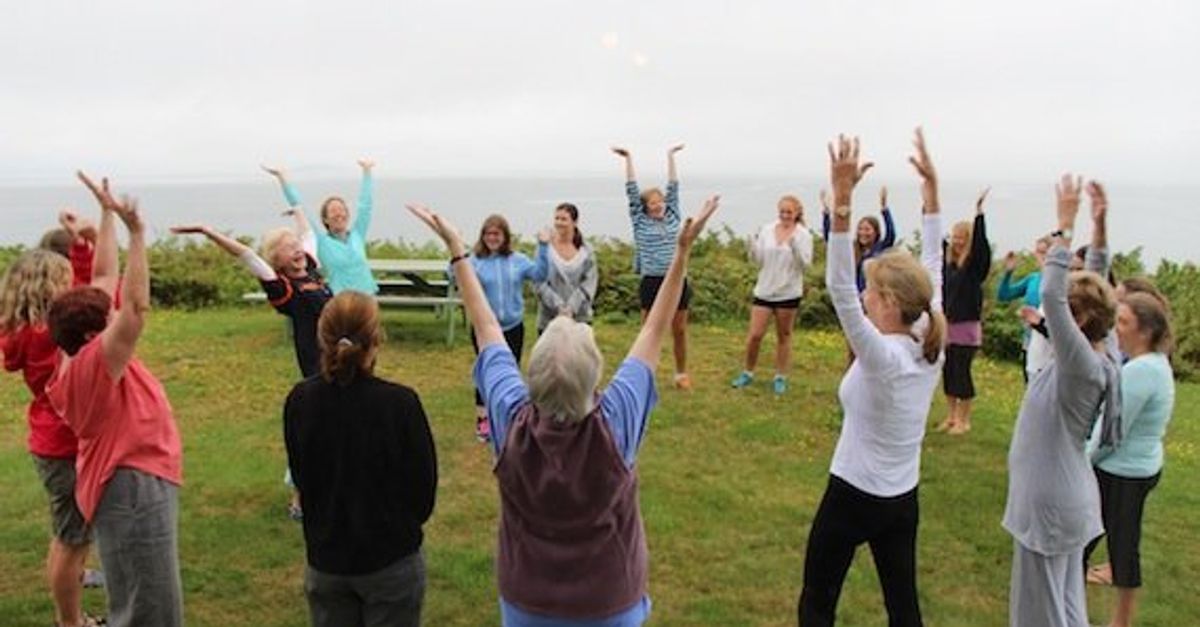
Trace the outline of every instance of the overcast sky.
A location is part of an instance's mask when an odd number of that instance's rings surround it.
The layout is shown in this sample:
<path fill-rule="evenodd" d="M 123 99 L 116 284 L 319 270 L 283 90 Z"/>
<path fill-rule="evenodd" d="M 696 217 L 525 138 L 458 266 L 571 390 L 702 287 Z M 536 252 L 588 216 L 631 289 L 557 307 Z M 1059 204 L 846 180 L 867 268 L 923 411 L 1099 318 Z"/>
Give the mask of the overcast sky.
<path fill-rule="evenodd" d="M 83 2 L 7 0 L 0 34 L 0 183 L 63 182 L 76 166 L 133 179 L 214 179 L 255 177 L 258 162 L 282 163 L 309 175 L 354 176 L 354 158 L 371 154 L 380 164 L 380 176 L 611 174 L 617 166 L 606 146 L 626 143 L 655 173 L 662 170 L 662 153 L 669 142 L 687 141 L 682 163 L 694 174 L 819 175 L 825 171 L 824 141 L 839 131 L 859 132 L 883 179 L 904 176 L 911 127 L 924 123 L 939 166 L 947 180 L 1042 181 L 1069 167 L 1102 179 L 1152 184 L 1193 182 L 1200 157 L 1200 1 L 898 0 L 619 2 L 536 1 L 476 2 L 124 1 Z"/>

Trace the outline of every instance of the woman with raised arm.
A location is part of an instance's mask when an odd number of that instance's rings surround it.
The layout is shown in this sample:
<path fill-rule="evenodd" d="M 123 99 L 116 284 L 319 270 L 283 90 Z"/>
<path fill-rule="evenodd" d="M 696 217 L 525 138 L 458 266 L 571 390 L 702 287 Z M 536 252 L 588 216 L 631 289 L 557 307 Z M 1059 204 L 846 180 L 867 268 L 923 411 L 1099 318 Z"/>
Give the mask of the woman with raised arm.
<path fill-rule="evenodd" d="M 511 230 L 506 219 L 497 213 L 485 219 L 469 260 L 476 276 L 483 287 L 489 305 L 493 313 L 499 320 L 506 342 L 519 363 L 525 338 L 523 289 L 526 281 L 538 283 L 545 281 L 548 275 L 548 243 L 550 236 L 548 229 L 539 232 L 536 260 L 531 260 L 523 253 L 513 250 Z M 483 443 L 490 438 L 490 426 L 483 398 L 478 387 L 475 391 L 476 421 L 476 437 Z M 472 344 L 478 354 L 480 347 L 475 329 L 471 329 Z"/>
<path fill-rule="evenodd" d="M 172 627 L 183 624 L 182 597 L 177 545 L 178 489 L 181 484 L 182 447 L 172 410 L 162 386 L 134 355 L 150 306 L 149 276 L 143 224 L 135 199 L 114 200 L 105 182 L 99 187 L 81 174 L 105 212 L 115 213 L 130 232 L 125 274 L 120 282 L 121 306 L 114 314 L 112 295 L 117 286 L 117 245 L 113 228 L 102 228 L 97 243 L 97 268 L 91 286 L 74 288 L 54 299 L 47 318 L 51 337 L 63 353 L 59 367 L 46 389 L 49 402 L 80 439 L 75 496 L 84 520 L 93 527 L 106 577 L 110 626 L 123 627 L 149 625 Z"/>
<path fill-rule="evenodd" d="M 971 406 L 975 391 L 971 368 L 974 355 L 982 344 L 982 321 L 983 285 L 989 274 L 991 263 L 991 249 L 987 237 L 983 206 L 990 187 L 984 190 L 977 199 L 974 222 L 961 221 L 954 224 L 948 241 L 944 242 L 943 301 L 948 324 L 946 355 L 943 373 L 943 388 L 948 408 L 948 416 L 936 429 L 956 435 L 966 434 L 971 428 Z"/>
<path fill-rule="evenodd" d="M 409 208 L 442 238 L 448 247 L 468 317 L 475 328 L 481 349 L 473 374 L 489 408 L 501 509 L 496 565 L 502 623 L 507 627 L 564 625 L 624 627 L 643 624 L 651 609 L 647 591 L 648 555 L 639 502 L 636 460 L 657 395 L 653 379 L 662 341 L 682 292 L 690 248 L 717 206 L 717 197 L 709 198 L 699 216 L 682 224 L 675 254 L 639 334 L 606 389 L 599 389 L 603 361 L 590 326 L 560 315 L 550 324 L 532 349 L 527 380 L 523 378 L 471 265 L 462 262 L 467 250 L 456 230 L 439 216 L 420 205 Z"/>
<path fill-rule="evenodd" d="M 345 202 L 340 196 L 331 196 L 321 204 L 319 216 L 325 231 L 316 233 L 317 257 L 327 276 L 331 290 L 335 294 L 347 289 L 351 289 L 370 294 L 378 293 L 378 287 L 372 275 L 367 259 L 366 245 L 373 209 L 373 182 L 372 171 L 375 163 L 368 159 L 359 159 L 362 176 L 357 205 L 357 214 L 351 224 L 350 214 Z M 264 170 L 278 181 L 289 206 L 298 212 L 304 211 L 298 191 L 287 179 L 284 169 L 262 166 Z"/>
<path fill-rule="evenodd" d="M 46 384 L 52 376 L 58 363 L 58 351 L 47 327 L 47 316 L 52 300 L 72 287 L 74 274 L 71 263 L 59 253 L 39 248 L 25 252 L 10 265 L 0 281 L 0 353 L 5 371 L 21 372 L 32 396 L 27 413 L 29 429 L 28 447 L 35 469 L 49 500 L 51 537 L 46 562 L 46 572 L 55 612 L 55 624 L 66 627 L 93 626 L 99 622 L 82 612 L 82 578 L 93 535 L 75 501 L 77 437 L 54 410 L 46 394 Z M 105 213 L 109 221 L 104 228 L 111 228 L 112 217 Z"/>
<path fill-rule="evenodd" d="M 1050 237 L 1039 237 L 1034 244 L 1033 253 L 1036 269 L 1015 282 L 1013 276 L 1017 266 L 1017 255 L 1010 250 L 1005 256 L 1004 269 L 997 291 L 998 302 L 1005 303 L 1022 298 L 1022 306 L 1019 315 L 1022 319 L 1023 327 L 1022 349 L 1024 354 L 1023 371 L 1026 384 L 1039 369 L 1031 358 L 1031 346 L 1033 327 L 1025 318 L 1030 315 L 1023 310 L 1027 307 L 1035 311 L 1040 308 L 1041 300 L 1040 288 L 1041 273 L 1050 244 Z"/>
<path fill-rule="evenodd" d="M 893 217 L 888 205 L 887 187 L 883 185 L 880 189 L 880 212 L 883 219 L 882 232 L 879 218 L 870 215 L 864 216 L 857 223 L 853 248 L 856 262 L 856 272 L 855 276 L 857 288 L 860 296 L 865 288 L 865 278 L 862 272 L 865 261 L 877 256 L 894 246 L 896 229 Z M 822 189 L 820 195 L 822 206 L 822 236 L 828 242 L 830 231 L 830 213 L 829 200 L 826 190 Z"/>
<path fill-rule="evenodd" d="M 668 180 L 665 193 L 656 187 L 641 191 L 638 185 L 630 151 L 621 147 L 613 147 L 612 151 L 624 160 L 626 177 L 626 191 L 634 239 L 634 270 L 640 275 L 639 294 L 641 315 L 644 321 L 661 286 L 673 256 L 681 221 L 679 209 L 679 184 L 675 159 L 675 155 L 685 147 L 682 143 L 668 148 Z M 685 278 L 683 291 L 672 319 L 673 350 L 675 363 L 674 387 L 687 391 L 692 389 L 693 383 L 687 372 L 687 342 L 688 310 L 692 291 Z"/>
<path fill-rule="evenodd" d="M 936 173 L 925 147 L 922 132 L 916 129 L 916 157 L 909 157 L 922 179 L 923 215 L 921 262 L 904 250 L 891 251 L 865 263 L 866 287 L 860 300 L 854 277 L 855 257 L 850 233 L 852 192 L 872 162 L 860 164 L 858 140 L 839 137 L 836 149 L 830 144 L 831 174 L 835 203 L 828 251 L 827 284 L 837 315 L 856 357 L 841 381 L 839 395 L 845 414 L 831 465 L 829 482 L 810 531 L 806 551 L 803 588 L 798 605 L 799 622 L 806 627 L 834 624 L 841 588 L 858 546 L 866 542 L 871 548 L 891 626 L 922 625 L 916 586 L 916 540 L 918 521 L 918 485 L 921 442 L 942 359 L 945 322 L 941 310 L 942 237 Z"/>
<path fill-rule="evenodd" d="M 1108 341 L 1117 311 L 1112 287 L 1094 271 L 1069 272 L 1070 244 L 1083 189 L 1082 180 L 1065 174 L 1056 190 L 1058 223 L 1042 276 L 1042 303 L 1055 356 L 1027 385 L 1008 455 L 1009 486 L 1003 526 L 1015 538 L 1010 589 L 1010 624 L 1014 626 L 1088 626 L 1084 588 L 1083 551 L 1088 542 L 1102 533 L 1099 492 L 1085 445 L 1094 424 L 1100 419 L 1100 445 L 1117 446 L 1121 436 L 1119 359 Z M 1107 255 L 1105 227 L 1106 203 L 1093 193 L 1092 204 L 1094 231 L 1088 259 L 1099 259 Z M 1089 268 L 1104 263 L 1088 262 Z"/>
<path fill-rule="evenodd" d="M 753 292 L 753 299 L 745 359 L 745 368 L 732 383 L 733 388 L 743 388 L 751 383 L 762 340 L 766 333 L 768 322 L 774 316 L 777 340 L 773 388 L 775 395 L 782 395 L 787 389 L 786 376 L 790 367 L 791 339 L 794 324 L 803 290 L 803 272 L 813 261 L 813 239 L 804 218 L 803 206 L 797 196 L 785 195 L 777 203 L 778 219 L 764 225 L 752 239 L 749 248 L 750 257 L 760 268 Z"/>
<path fill-rule="evenodd" d="M 296 229 L 279 228 L 269 231 L 262 237 L 262 257 L 246 245 L 205 225 L 186 225 L 173 227 L 171 231 L 176 234 L 202 234 L 230 255 L 238 258 L 259 281 L 271 306 L 291 320 L 293 329 L 292 333 L 298 365 L 303 379 L 319 374 L 320 356 L 317 341 L 317 322 L 325 304 L 333 297 L 318 268 L 316 239 L 302 211 L 294 210 L 287 212 L 296 219 Z"/>
<path fill-rule="evenodd" d="M 302 378 L 309 378 L 319 373 L 320 353 L 317 340 L 318 320 L 325 305 L 333 296 L 320 273 L 316 257 L 316 239 L 302 211 L 293 209 L 288 212 L 296 221 L 296 229 L 278 228 L 267 232 L 262 238 L 262 252 L 269 263 L 244 244 L 205 225 L 191 225 L 172 227 L 171 232 L 178 234 L 202 234 L 232 256 L 237 257 L 259 281 L 271 306 L 291 321 L 294 349 Z M 302 503 L 289 469 L 284 475 L 284 483 L 293 489 L 287 508 L 288 516 L 294 520 L 301 520 L 303 516 Z"/>
<path fill-rule="evenodd" d="M 436 450 L 419 395 L 412 388 L 375 377 L 374 368 L 383 337 L 378 306 L 372 297 L 352 290 L 333 297 L 320 316 L 321 373 L 298 383 L 287 397 L 284 412 L 284 433 L 291 472 L 305 499 L 304 532 L 307 560 L 304 588 L 314 626 L 382 625 L 419 626 L 425 588 L 422 527 L 433 511 L 437 482 Z"/>
<path fill-rule="evenodd" d="M 591 247 L 586 243 L 578 226 L 579 214 L 577 207 L 571 203 L 561 203 L 555 209 L 553 234 L 549 248 L 549 266 L 546 280 L 538 284 L 536 290 L 539 302 L 537 328 L 539 336 L 554 318 L 560 315 L 567 315 L 578 321 L 590 324 L 593 316 L 593 304 L 598 284 L 598 265 Z"/>

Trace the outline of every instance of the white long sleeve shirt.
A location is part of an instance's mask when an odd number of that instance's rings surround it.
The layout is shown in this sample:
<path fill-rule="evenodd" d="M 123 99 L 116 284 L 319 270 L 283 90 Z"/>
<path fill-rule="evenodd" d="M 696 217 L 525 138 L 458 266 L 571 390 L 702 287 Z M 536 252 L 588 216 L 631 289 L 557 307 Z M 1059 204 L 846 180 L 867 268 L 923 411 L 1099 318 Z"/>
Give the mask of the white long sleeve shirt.
<path fill-rule="evenodd" d="M 755 298 L 768 301 L 781 301 L 801 298 L 803 291 L 803 272 L 813 261 L 813 235 L 804 225 L 798 225 L 792 236 L 781 244 L 776 241 L 775 231 L 778 221 L 774 221 L 763 226 L 751 244 L 750 255 L 753 261 L 760 265 L 758 276 L 753 292 Z"/>
<path fill-rule="evenodd" d="M 833 233 L 828 241 L 827 284 L 837 315 L 856 357 L 839 386 L 839 396 L 844 412 L 842 427 L 831 465 L 831 472 L 860 490 L 879 497 L 899 496 L 911 490 L 918 485 L 921 445 L 931 401 L 942 367 L 943 355 L 932 365 L 923 356 L 922 341 L 929 319 L 924 316 L 913 325 L 913 334 L 882 334 L 865 315 L 857 291 L 851 233 Z M 933 285 L 932 312 L 941 311 L 942 227 L 939 213 L 924 216 L 921 263 L 930 272 Z"/>

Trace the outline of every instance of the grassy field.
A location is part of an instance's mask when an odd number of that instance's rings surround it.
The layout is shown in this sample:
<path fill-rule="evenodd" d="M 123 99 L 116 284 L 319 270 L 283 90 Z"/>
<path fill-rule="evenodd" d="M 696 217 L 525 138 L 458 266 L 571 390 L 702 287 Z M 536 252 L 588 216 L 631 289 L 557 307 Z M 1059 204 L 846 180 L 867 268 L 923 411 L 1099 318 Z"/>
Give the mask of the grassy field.
<path fill-rule="evenodd" d="M 796 336 L 792 390 L 780 400 L 771 395 L 767 370 L 751 388 L 733 392 L 727 384 L 740 366 L 742 326 L 701 326 L 692 330 L 694 393 L 671 391 L 669 364 L 659 370 L 660 399 L 639 457 L 642 503 L 651 554 L 653 625 L 779 625 L 793 623 L 808 529 L 823 490 L 840 419 L 835 392 L 845 361 L 845 347 L 838 333 L 800 331 Z M 297 373 L 281 319 L 263 308 L 201 312 L 156 311 L 139 353 L 165 384 L 183 434 L 185 458 L 180 534 L 186 615 L 189 625 L 305 625 L 308 615 L 301 588 L 304 555 L 300 526 L 285 517 L 284 458 L 280 423 L 281 403 Z M 962 439 L 931 433 L 924 445 L 918 566 L 922 609 L 929 625 L 1006 625 L 1011 539 L 1000 526 L 1006 487 L 1005 456 L 1023 387 L 1018 366 L 977 361 L 978 402 L 973 433 Z M 428 625 L 489 625 L 499 623 L 492 567 L 498 503 L 488 452 L 473 439 L 469 373 L 474 355 L 464 337 L 450 350 L 443 345 L 441 324 L 425 314 L 388 314 L 388 343 L 380 358 L 380 375 L 416 387 L 432 420 L 441 476 L 436 511 L 425 529 L 429 579 L 424 617 Z M 1147 508 L 1143 550 L 1144 589 L 1140 625 L 1196 625 L 1200 614 L 1200 551 L 1194 547 L 1200 503 L 1200 385 L 1181 385 L 1167 443 L 1167 469 Z M 43 627 L 51 622 L 51 608 L 41 573 L 48 528 L 45 499 L 25 449 L 27 393 L 19 378 L 8 374 L 0 385 L 0 608 L 0 625 Z M 850 572 L 840 606 L 840 625 L 886 625 L 870 552 L 862 548 Z M 601 323 L 596 330 L 610 370 L 621 360 L 636 330 L 632 323 Z M 1088 588 L 1092 622 L 1108 619 L 1110 590 Z M 103 613 L 103 593 L 89 590 L 84 602 L 91 611 Z M 930 422 L 940 420 L 944 408 L 938 398 Z"/>

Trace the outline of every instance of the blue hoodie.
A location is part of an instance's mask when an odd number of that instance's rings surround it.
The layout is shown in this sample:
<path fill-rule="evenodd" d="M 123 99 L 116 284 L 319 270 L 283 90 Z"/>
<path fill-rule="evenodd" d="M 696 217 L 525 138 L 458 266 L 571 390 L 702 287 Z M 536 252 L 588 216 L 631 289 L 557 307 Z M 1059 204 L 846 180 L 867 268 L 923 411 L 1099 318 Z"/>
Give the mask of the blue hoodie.
<path fill-rule="evenodd" d="M 508 255 L 490 255 L 485 257 L 471 256 L 470 261 L 481 283 L 490 307 L 497 318 L 501 327 L 505 331 L 511 330 L 523 322 L 524 309 L 523 288 L 523 281 L 544 282 L 548 274 L 548 244 L 539 243 L 536 255 L 536 263 L 520 252 L 514 252 Z"/>

